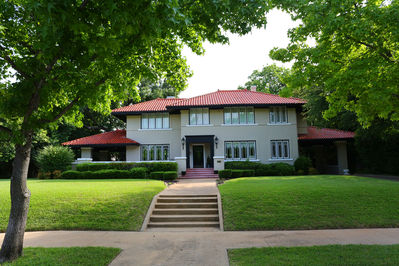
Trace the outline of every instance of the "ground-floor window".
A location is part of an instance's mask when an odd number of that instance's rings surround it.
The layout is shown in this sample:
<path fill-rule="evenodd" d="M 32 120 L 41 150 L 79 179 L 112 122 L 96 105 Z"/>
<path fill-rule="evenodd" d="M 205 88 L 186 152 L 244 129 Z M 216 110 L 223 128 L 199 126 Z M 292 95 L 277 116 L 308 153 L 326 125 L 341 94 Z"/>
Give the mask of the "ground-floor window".
<path fill-rule="evenodd" d="M 271 143 L 271 158 L 274 159 L 288 159 L 290 158 L 289 145 L 289 140 L 272 140 Z"/>
<path fill-rule="evenodd" d="M 255 141 L 226 141 L 225 144 L 225 156 L 226 160 L 241 160 L 252 159 L 256 159 L 256 148 Z"/>
<path fill-rule="evenodd" d="M 141 160 L 144 161 L 164 161 L 169 160 L 169 145 L 142 145 L 141 148 Z"/>

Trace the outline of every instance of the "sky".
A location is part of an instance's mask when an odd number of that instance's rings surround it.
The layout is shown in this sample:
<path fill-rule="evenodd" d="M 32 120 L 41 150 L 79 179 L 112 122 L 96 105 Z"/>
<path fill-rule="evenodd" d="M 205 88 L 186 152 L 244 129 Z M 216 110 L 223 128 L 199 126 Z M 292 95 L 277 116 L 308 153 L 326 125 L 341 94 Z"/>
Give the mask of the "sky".
<path fill-rule="evenodd" d="M 217 44 L 204 43 L 205 54 L 201 56 L 192 53 L 190 49 L 186 47 L 183 51 L 183 55 L 187 58 L 187 62 L 193 72 L 193 76 L 188 81 L 188 88 L 179 95 L 180 98 L 191 97 L 219 90 L 236 89 L 240 85 L 244 85 L 249 75 L 256 69 L 261 69 L 264 65 L 275 63 L 280 66 L 290 67 L 291 65 L 272 60 L 269 56 L 269 51 L 275 47 L 285 48 L 289 42 L 287 35 L 288 29 L 295 27 L 298 23 L 291 20 L 289 15 L 278 10 L 272 10 L 268 15 L 266 29 L 255 29 L 249 34 L 242 36 L 229 34 L 230 44 L 223 45 Z"/>

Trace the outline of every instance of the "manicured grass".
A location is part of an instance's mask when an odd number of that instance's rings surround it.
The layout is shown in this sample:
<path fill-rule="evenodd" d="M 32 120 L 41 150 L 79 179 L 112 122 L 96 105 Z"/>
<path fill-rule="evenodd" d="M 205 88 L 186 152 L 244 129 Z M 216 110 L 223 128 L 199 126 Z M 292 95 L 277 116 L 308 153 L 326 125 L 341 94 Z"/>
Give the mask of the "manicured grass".
<path fill-rule="evenodd" d="M 383 246 L 379 245 L 330 245 L 326 246 L 300 247 L 284 247 L 262 248 L 254 248 L 229 250 L 228 253 L 231 266 L 240 265 L 252 265 L 296 265 L 300 266 L 305 265 L 360 265 L 393 265 L 399 265 L 399 245 L 387 245 Z"/>
<path fill-rule="evenodd" d="M 28 180 L 28 186 L 32 193 L 27 223 L 27 231 L 51 230 L 137 230 L 140 228 L 148 208 L 154 195 L 166 188 L 163 182 L 152 180 Z M 0 232 L 5 232 L 8 221 L 10 202 L 10 197 L 9 190 L 10 182 L 5 180 L 0 180 Z"/>
<path fill-rule="evenodd" d="M 76 265 L 87 266 L 92 265 L 94 266 L 107 265 L 119 254 L 121 250 L 117 248 L 93 247 L 74 247 L 70 248 L 24 248 L 24 255 L 11 263 L 6 263 L 1 265 L 23 266 L 40 265 L 53 266 L 51 265 L 64 266 Z"/>
<path fill-rule="evenodd" d="M 222 198 L 225 230 L 272 230 L 307 229 L 348 228 L 399 227 L 399 182 L 352 176 L 319 175 L 315 176 L 265 177 L 240 178 L 228 181 L 219 187 Z"/>

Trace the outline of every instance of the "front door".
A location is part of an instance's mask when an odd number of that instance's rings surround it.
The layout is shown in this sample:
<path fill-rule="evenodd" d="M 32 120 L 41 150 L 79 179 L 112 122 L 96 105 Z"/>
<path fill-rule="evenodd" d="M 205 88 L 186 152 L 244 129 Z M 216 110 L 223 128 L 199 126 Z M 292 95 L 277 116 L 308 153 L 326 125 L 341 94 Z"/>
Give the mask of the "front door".
<path fill-rule="evenodd" d="M 193 167 L 196 168 L 203 168 L 204 166 L 204 151 L 203 146 L 198 145 L 194 145 L 193 148 Z"/>

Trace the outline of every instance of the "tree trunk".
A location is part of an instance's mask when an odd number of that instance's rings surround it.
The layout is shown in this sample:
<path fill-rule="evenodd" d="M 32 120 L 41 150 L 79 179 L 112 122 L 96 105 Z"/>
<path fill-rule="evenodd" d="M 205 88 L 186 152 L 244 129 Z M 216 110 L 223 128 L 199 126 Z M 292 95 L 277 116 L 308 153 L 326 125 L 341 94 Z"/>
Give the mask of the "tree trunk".
<path fill-rule="evenodd" d="M 23 251 L 23 243 L 26 224 L 29 206 L 30 196 L 30 192 L 27 187 L 27 178 L 30 159 L 32 140 L 32 133 L 25 134 L 25 145 L 16 145 L 16 155 L 13 163 L 13 167 L 11 179 L 10 193 L 11 195 L 11 207 L 8 225 L 7 229 L 0 252 L 0 264 L 4 262 L 14 260 L 21 256 Z"/>

